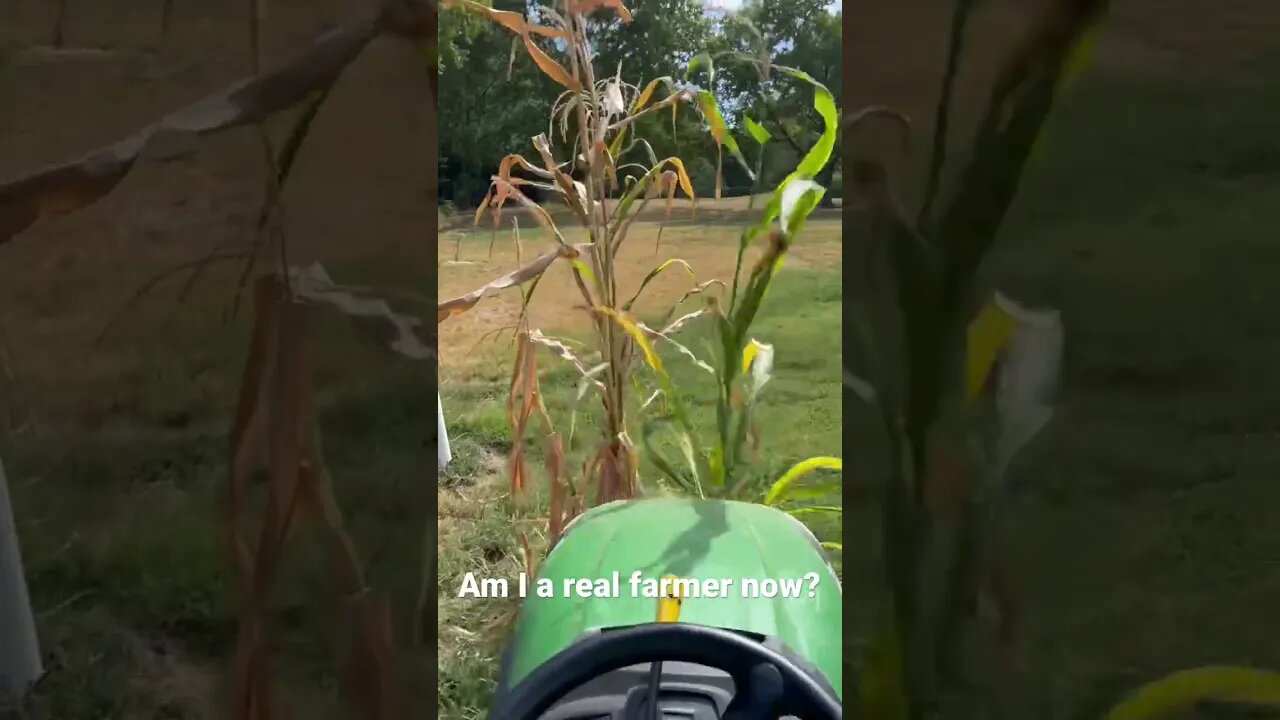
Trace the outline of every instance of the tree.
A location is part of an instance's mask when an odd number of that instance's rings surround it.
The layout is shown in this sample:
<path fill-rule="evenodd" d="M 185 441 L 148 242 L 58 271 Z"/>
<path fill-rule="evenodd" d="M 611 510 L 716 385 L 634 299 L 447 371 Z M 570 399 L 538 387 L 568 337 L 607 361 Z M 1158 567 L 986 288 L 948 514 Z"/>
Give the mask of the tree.
<path fill-rule="evenodd" d="M 609 12 L 596 13 L 603 19 L 593 22 L 599 67 L 612 71 L 622 64 L 625 75 L 651 78 L 666 76 L 678 77 L 682 73 L 690 58 L 709 46 L 713 38 L 712 24 L 701 3 L 696 0 L 633 0 L 627 3 L 632 15 L 632 22 L 624 24 Z"/>
<path fill-rule="evenodd" d="M 558 92 L 553 83 L 528 63 L 512 62 L 512 35 L 487 22 L 464 31 L 465 23 L 476 23 L 469 15 L 465 20 L 455 18 L 450 42 L 452 63 L 441 62 L 441 99 L 439 103 L 438 158 L 441 198 L 463 207 L 470 207 L 480 200 L 489 184 L 489 176 L 506 154 L 524 151 L 533 135 L 546 130 L 545 103 Z M 492 4 L 497 9 L 521 12 L 527 8 L 521 0 L 498 0 Z"/>
<path fill-rule="evenodd" d="M 518 62 L 524 48 L 516 47 L 516 62 L 512 64 L 512 34 L 488 22 L 477 25 L 473 16 L 446 11 L 441 20 L 441 88 L 439 146 L 440 197 L 460 206 L 472 206 L 484 196 L 492 171 L 506 154 L 527 152 L 532 136 L 548 131 L 547 103 L 563 91 L 530 63 Z M 611 75 L 621 66 L 624 78 L 646 82 L 658 77 L 681 78 L 690 57 L 710 47 L 714 40 L 712 23 L 698 0 L 627 0 L 633 21 L 623 25 L 611 11 L 601 11 L 592 20 L 597 67 Z M 670 115 L 662 114 L 641 120 L 641 132 L 659 156 L 679 155 L 692 163 L 697 157 L 707 157 L 714 168 L 714 148 L 696 112 L 680 112 L 673 130 Z M 493 8 L 524 13 L 536 22 L 539 4 L 520 0 L 496 0 Z M 543 48 L 554 57 L 559 50 L 548 42 Z M 571 115 L 568 128 L 572 136 L 575 121 Z M 552 138 L 560 139 L 558 126 Z M 705 180 L 714 186 L 714 176 Z"/>
<path fill-rule="evenodd" d="M 716 55 L 724 59 L 717 75 L 717 92 L 726 98 L 725 105 L 739 108 L 762 124 L 793 153 L 804 153 L 816 138 L 813 128 L 822 128 L 822 122 L 813 107 L 809 89 L 761 68 L 761 62 L 770 62 L 804 71 L 829 88 L 835 97 L 837 106 L 842 106 L 841 39 L 842 10 L 832 11 L 825 0 L 748 0 L 741 10 L 726 17 L 720 30 Z M 841 155 L 838 139 L 833 161 L 824 170 L 818 181 L 829 188 L 839 166 Z M 833 207 L 835 193 L 828 193 L 823 200 L 823 206 Z"/>

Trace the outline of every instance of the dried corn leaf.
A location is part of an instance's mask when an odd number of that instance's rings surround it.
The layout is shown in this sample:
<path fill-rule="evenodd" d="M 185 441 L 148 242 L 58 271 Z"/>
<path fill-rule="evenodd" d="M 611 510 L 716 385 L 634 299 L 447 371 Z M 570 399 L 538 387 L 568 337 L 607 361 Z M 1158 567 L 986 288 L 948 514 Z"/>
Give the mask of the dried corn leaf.
<path fill-rule="evenodd" d="M 530 210 L 536 220 L 554 237 L 563 245 L 567 243 L 548 211 L 540 204 L 534 201 L 517 189 L 516 185 L 529 183 L 516 179 L 505 180 L 495 175 L 492 180 L 494 188 L 498 195 L 493 208 L 496 229 L 500 217 L 499 212 L 507 197 L 514 197 L 523 205 Z"/>
<path fill-rule="evenodd" d="M 666 270 L 675 266 L 682 267 L 696 286 L 697 278 L 692 268 L 687 261 L 679 258 L 670 258 L 660 264 L 649 272 L 643 279 L 632 298 L 623 305 L 623 311 L 630 311 L 637 300 L 645 288 L 651 282 L 659 275 Z"/>
<path fill-rule="evenodd" d="M 583 88 L 580 82 L 565 70 L 561 65 L 538 46 L 532 37 L 533 33 L 553 38 L 563 39 L 569 37 L 564 30 L 527 22 L 523 16 L 518 13 L 490 8 L 472 0 L 445 0 L 444 7 L 449 8 L 459 5 L 466 9 L 486 16 L 494 22 L 516 33 L 523 41 L 527 51 L 535 63 L 548 77 L 575 92 L 581 92 Z"/>
<path fill-rule="evenodd" d="M 589 370 L 585 365 L 564 342 L 545 336 L 541 331 L 534 329 L 527 334 L 529 341 L 546 347 L 559 357 L 571 363 L 583 377 L 589 377 Z"/>
<path fill-rule="evenodd" d="M 344 687 L 349 701 L 361 720 L 389 720 L 406 717 L 407 703 L 399 686 L 394 637 L 394 621 L 390 602 L 383 594 L 367 593 L 353 601 L 350 609 L 353 643 L 344 674 Z"/>
<path fill-rule="evenodd" d="M 551 543 L 555 543 L 562 535 L 569 522 L 581 512 L 580 499 L 565 476 L 564 467 L 565 456 L 562 442 L 558 435 L 552 434 L 548 439 L 547 457 L 546 462 L 550 486 L 549 501 L 549 515 L 548 528 Z"/>
<path fill-rule="evenodd" d="M 113 190 L 139 159 L 160 148 L 171 146 L 176 139 L 209 134 L 256 122 L 294 106 L 331 84 L 380 30 L 380 15 L 366 15 L 350 20 L 317 40 L 312 47 L 268 74 L 243 81 L 174 112 L 125 139 L 96 150 L 76 160 L 49 167 L 22 178 L 0 185 L 0 245 L 10 240 L 43 217 L 73 212 L 96 202 Z"/>
<path fill-rule="evenodd" d="M 570 0 L 569 5 L 570 12 L 581 14 L 588 14 L 593 12 L 602 8 L 612 8 L 625 23 L 630 23 L 633 19 L 629 10 L 622 4 L 621 0 Z"/>
<path fill-rule="evenodd" d="M 247 580 L 253 573 L 253 565 L 247 541 L 244 539 L 241 518 L 251 474 L 266 445 L 267 409 L 265 400 L 270 388 L 270 370 L 273 366 L 278 334 L 280 304 L 285 296 L 284 289 L 277 279 L 269 277 L 259 281 L 255 294 L 255 323 L 247 360 L 242 375 L 239 399 L 231 435 L 230 472 L 225 522 L 228 530 L 233 560 L 240 577 Z"/>
<path fill-rule="evenodd" d="M 269 438 L 269 471 L 268 500 L 255 554 L 253 581 L 254 600 L 265 607 L 266 597 L 272 587 L 285 540 L 298 510 L 300 469 L 304 459 L 304 449 L 310 429 L 307 419 L 312 411 L 310 363 L 306 353 L 304 306 L 291 301 L 281 302 L 277 351 L 272 372 L 268 430 Z"/>
<path fill-rule="evenodd" d="M 375 340 L 401 355 L 414 360 L 427 360 L 435 357 L 435 349 L 423 341 L 420 319 L 394 312 L 385 300 L 374 298 L 363 298 L 343 290 L 333 282 L 321 264 L 315 263 L 307 267 L 290 269 L 291 285 L 297 297 L 307 302 L 333 308 L 345 315 L 359 328 Z"/>
<path fill-rule="evenodd" d="M 591 244 L 581 244 L 576 246 L 562 245 L 544 253 L 527 265 L 500 277 L 469 293 L 438 303 L 438 322 L 442 322 L 450 317 L 467 311 L 476 305 L 483 298 L 501 290 L 521 285 L 540 276 L 558 257 L 576 258 L 584 251 L 589 250 Z"/>
<path fill-rule="evenodd" d="M 365 575 L 353 542 L 346 530 L 342 514 L 333 491 L 332 477 L 323 461 L 319 447 L 319 428 L 313 415 L 310 421 L 312 427 L 310 448 L 300 470 L 300 491 L 303 507 L 320 520 L 329 535 L 333 548 L 331 562 L 335 579 L 342 593 L 347 596 L 353 596 L 365 591 Z"/>
<path fill-rule="evenodd" d="M 527 426 L 535 408 L 541 404 L 537 379 L 536 354 L 527 333 L 521 333 L 518 339 L 519 343 L 507 400 L 507 420 L 513 431 L 513 446 L 509 461 L 509 473 L 513 493 L 522 493 L 526 486 L 527 470 L 525 459 Z M 520 401 L 517 410 L 517 397 Z"/>

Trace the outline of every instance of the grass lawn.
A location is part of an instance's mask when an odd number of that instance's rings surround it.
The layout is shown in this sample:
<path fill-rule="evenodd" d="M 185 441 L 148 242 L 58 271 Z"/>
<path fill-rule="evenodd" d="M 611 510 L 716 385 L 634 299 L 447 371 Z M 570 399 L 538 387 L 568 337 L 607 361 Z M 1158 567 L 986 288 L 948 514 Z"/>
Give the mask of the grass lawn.
<path fill-rule="evenodd" d="M 1280 668 L 1276 607 L 1280 607 L 1280 541 L 1269 518 L 1280 504 L 1280 371 L 1277 195 L 1280 191 L 1280 137 L 1268 119 L 1280 96 L 1274 44 L 1250 66 L 1225 64 L 1219 54 L 1177 57 L 1172 38 L 1156 63 L 1126 43 L 1131 37 L 1108 26 L 1101 35 L 1097 63 L 1062 95 L 984 278 L 1017 298 L 1061 309 L 1067 331 L 1064 386 L 1055 420 L 1020 457 L 1012 471 L 1018 490 L 1003 547 L 1011 561 L 1019 606 L 1019 662 L 1005 686 L 1011 693 L 1010 717 L 1077 719 L 1095 717 L 1135 686 L 1179 669 L 1213 663 Z M 861 607 L 882 607 L 878 545 L 878 493 L 860 496 L 861 477 L 879 477 L 881 459 L 870 419 L 861 413 L 845 417 L 849 503 L 845 560 L 847 631 L 855 645 L 869 632 Z M 1205 25 L 1195 42 L 1222 42 L 1217 15 L 1191 14 L 1151 21 L 1153 35 L 1194 17 Z M 1117 13 L 1135 20 L 1133 4 L 1116 4 Z"/>

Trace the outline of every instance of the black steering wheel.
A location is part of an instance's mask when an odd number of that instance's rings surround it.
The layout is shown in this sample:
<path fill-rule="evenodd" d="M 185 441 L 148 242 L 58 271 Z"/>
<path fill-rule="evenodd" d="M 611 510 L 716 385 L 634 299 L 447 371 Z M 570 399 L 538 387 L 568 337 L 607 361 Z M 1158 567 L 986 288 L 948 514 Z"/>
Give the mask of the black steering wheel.
<path fill-rule="evenodd" d="M 604 673 L 647 662 L 668 661 L 694 663 L 724 671 L 732 677 L 736 693 L 724 720 L 776 720 L 787 715 L 806 720 L 842 720 L 842 704 L 829 689 L 787 657 L 759 642 L 727 630 L 684 623 L 656 623 L 603 632 L 572 645 L 530 673 L 505 696 L 493 716 L 505 720 L 536 720 L 572 690 Z"/>

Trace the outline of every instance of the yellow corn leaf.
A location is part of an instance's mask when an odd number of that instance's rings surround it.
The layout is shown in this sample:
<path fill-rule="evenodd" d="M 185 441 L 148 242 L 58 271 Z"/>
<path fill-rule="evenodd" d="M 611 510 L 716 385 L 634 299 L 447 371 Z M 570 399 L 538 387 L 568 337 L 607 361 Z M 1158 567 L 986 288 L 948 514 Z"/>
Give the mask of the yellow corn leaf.
<path fill-rule="evenodd" d="M 742 374 L 746 375 L 749 371 L 753 360 L 758 355 L 761 346 L 758 341 L 752 339 L 748 346 L 744 349 L 742 361 Z"/>
<path fill-rule="evenodd" d="M 444 7 L 448 8 L 459 5 L 470 11 L 485 15 L 494 22 L 505 27 L 520 36 L 530 56 L 543 72 L 557 82 L 575 92 L 582 92 L 582 85 L 555 60 L 548 55 L 535 43 L 531 35 L 536 34 L 554 38 L 565 38 L 568 34 L 563 30 L 527 22 L 521 14 L 513 12 L 493 9 L 473 0 L 446 0 Z"/>
<path fill-rule="evenodd" d="M 1214 700 L 1280 708 L 1280 673 L 1241 667 L 1203 667 L 1178 672 L 1140 688 L 1106 714 L 1105 720 L 1153 720 L 1174 715 L 1206 700 Z"/>
<path fill-rule="evenodd" d="M 986 304 L 968 328 L 966 356 L 966 399 L 971 401 L 977 398 L 987 384 L 988 378 L 1001 352 L 1010 343 L 1015 325 L 1015 320 L 1006 310 L 993 300 Z"/>
<path fill-rule="evenodd" d="M 571 0 L 570 5 L 570 11 L 574 13 L 584 14 L 588 14 L 603 7 L 612 8 L 625 23 L 630 23 L 632 20 L 632 16 L 628 9 L 622 4 L 621 0 Z"/>
<path fill-rule="evenodd" d="M 813 457 L 797 463 L 772 485 L 766 494 L 763 504 L 773 506 L 785 500 L 788 492 L 793 484 L 810 473 L 820 469 L 827 469 L 837 471 L 842 471 L 842 459 L 834 457 Z"/>
<path fill-rule="evenodd" d="M 674 157 L 670 157 L 663 162 L 673 165 L 676 169 L 678 181 L 681 189 L 690 200 L 696 200 L 692 183 L 683 163 L 679 158 Z"/>
<path fill-rule="evenodd" d="M 670 83 L 670 78 L 656 78 L 649 82 L 637 98 L 632 108 L 633 113 L 640 111 L 649 103 L 658 85 L 665 82 Z"/>

